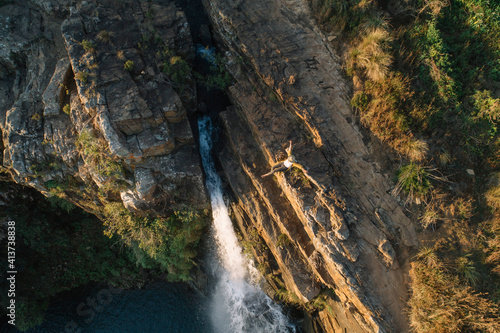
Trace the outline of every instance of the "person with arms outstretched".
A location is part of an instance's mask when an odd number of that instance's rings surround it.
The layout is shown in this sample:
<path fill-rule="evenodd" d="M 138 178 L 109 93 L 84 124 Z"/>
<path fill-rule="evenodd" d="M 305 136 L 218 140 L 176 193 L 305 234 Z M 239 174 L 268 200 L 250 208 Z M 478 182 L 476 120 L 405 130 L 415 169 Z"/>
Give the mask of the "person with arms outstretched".
<path fill-rule="evenodd" d="M 271 171 L 261 176 L 263 178 L 273 174 L 273 173 L 282 171 L 286 171 L 290 169 L 296 161 L 295 157 L 292 154 L 292 141 L 290 141 L 290 143 L 289 147 L 284 150 L 286 151 L 288 156 L 287 159 L 272 166 Z"/>

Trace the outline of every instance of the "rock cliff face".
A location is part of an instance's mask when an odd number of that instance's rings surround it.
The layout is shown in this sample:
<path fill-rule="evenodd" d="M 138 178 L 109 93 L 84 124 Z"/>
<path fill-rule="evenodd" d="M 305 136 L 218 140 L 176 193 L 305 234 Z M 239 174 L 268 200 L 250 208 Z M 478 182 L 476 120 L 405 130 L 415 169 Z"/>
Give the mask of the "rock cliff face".
<path fill-rule="evenodd" d="M 205 0 L 206 5 L 220 41 L 228 49 L 228 57 L 233 60 L 232 73 L 237 81 L 228 91 L 235 107 L 222 115 L 228 141 L 221 153 L 221 162 L 236 199 L 233 205 L 235 215 L 244 229 L 255 228 L 265 241 L 278 265 L 288 290 L 292 291 L 303 301 L 309 301 L 320 292 L 320 286 L 333 289 L 335 296 L 327 301 L 332 310 L 319 312 L 326 331 L 371 332 L 403 332 L 409 330 L 403 311 L 406 297 L 405 274 L 407 249 L 416 245 L 415 231 L 396 199 L 389 195 L 390 182 L 376 162 L 368 139 L 363 138 L 355 123 L 355 115 L 349 106 L 347 85 L 341 73 L 339 57 L 312 21 L 306 3 L 299 0 L 277 1 L 243 1 Z M 296 169 L 267 178 L 260 178 L 274 163 L 284 159 L 284 149 L 293 139 L 293 153 L 305 170 Z"/>
<path fill-rule="evenodd" d="M 272 261 L 274 273 L 283 279 L 288 290 L 306 303 L 328 288 L 327 307 L 318 313 L 321 325 L 327 332 L 406 332 L 408 328 L 404 312 L 406 289 L 407 251 L 417 243 L 411 222 L 390 192 L 390 181 L 375 160 L 370 140 L 361 135 L 348 102 L 348 88 L 341 72 L 339 56 L 313 22 L 306 3 L 301 0 L 270 1 L 204 0 L 218 41 L 227 51 L 228 67 L 236 82 L 228 90 L 234 106 L 221 114 L 223 129 L 219 159 L 233 196 L 232 212 L 245 237 L 250 240 L 255 229 L 269 249 L 269 256 L 263 260 Z M 201 208 L 207 201 L 199 158 L 187 116 L 197 106 L 195 85 L 189 77 L 181 83 L 172 80 L 162 72 L 166 54 L 192 59 L 194 51 L 185 14 L 170 1 L 51 1 L 33 0 L 24 5 L 11 4 L 0 7 L 0 32 L 3 38 L 0 53 L 0 120 L 3 167 L 18 182 L 35 188 L 47 195 L 59 195 L 100 216 L 105 201 L 120 201 L 131 211 L 138 213 L 165 212 L 172 203 L 181 202 Z M 259 177 L 285 157 L 285 148 L 291 139 L 294 153 L 301 167 L 266 178 Z"/>
<path fill-rule="evenodd" d="M 142 1 L 123 1 L 117 2 L 85 1 L 79 2 L 33 1 L 25 5 L 6 5 L 0 8 L 3 43 L 0 58 L 2 66 L 0 86 L 2 97 L 0 105 L 0 122 L 3 138 L 3 165 L 13 176 L 16 181 L 31 186 L 48 195 L 56 193 L 94 213 L 100 214 L 103 201 L 122 201 L 129 210 L 141 213 L 155 211 L 160 212 L 174 202 L 188 203 L 197 207 L 207 203 L 197 150 L 187 116 L 196 101 L 193 84 L 187 84 L 181 97 L 173 90 L 174 85 L 162 71 L 165 52 L 172 52 L 188 60 L 193 58 L 194 50 L 185 16 L 172 2 L 166 1 L 158 4 Z"/>

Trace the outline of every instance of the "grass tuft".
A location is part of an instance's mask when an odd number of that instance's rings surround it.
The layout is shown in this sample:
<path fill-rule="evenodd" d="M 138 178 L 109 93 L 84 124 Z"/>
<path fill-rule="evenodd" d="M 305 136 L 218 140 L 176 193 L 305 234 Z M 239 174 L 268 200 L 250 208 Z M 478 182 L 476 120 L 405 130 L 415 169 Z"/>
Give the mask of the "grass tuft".
<path fill-rule="evenodd" d="M 425 200 L 430 193 L 432 188 L 429 173 L 426 167 L 416 163 L 411 162 L 401 168 L 398 173 L 398 180 L 396 185 L 392 192 L 396 196 L 403 190 L 408 196 L 407 202 L 410 201 L 420 204 L 421 200 Z"/>

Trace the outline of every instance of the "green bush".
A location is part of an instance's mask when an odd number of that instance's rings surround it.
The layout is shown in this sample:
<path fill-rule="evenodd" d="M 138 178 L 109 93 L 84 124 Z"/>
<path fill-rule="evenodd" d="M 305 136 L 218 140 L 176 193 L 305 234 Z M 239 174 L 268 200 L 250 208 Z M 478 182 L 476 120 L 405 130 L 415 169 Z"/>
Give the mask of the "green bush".
<path fill-rule="evenodd" d="M 75 74 L 75 79 L 76 79 L 84 83 L 87 83 L 89 74 L 87 72 L 83 71 L 80 71 Z"/>
<path fill-rule="evenodd" d="M 69 104 L 65 104 L 63 108 L 63 112 L 68 115 L 70 115 L 71 112 L 71 108 Z"/>
<path fill-rule="evenodd" d="M 80 43 L 82 47 L 83 47 L 86 52 L 94 52 L 95 50 L 95 46 L 93 42 L 88 40 L 83 39 L 81 43 Z"/>
<path fill-rule="evenodd" d="M 367 95 L 362 91 L 357 91 L 354 95 L 351 100 L 351 106 L 360 110 L 366 110 L 367 106 L 368 108 L 369 99 Z"/>
<path fill-rule="evenodd" d="M 172 81 L 178 85 L 180 89 L 183 89 L 191 76 L 192 70 L 185 60 L 179 56 L 174 54 L 175 53 L 167 48 L 166 47 L 162 54 L 164 59 L 163 67 L 163 71 L 167 74 Z"/>
<path fill-rule="evenodd" d="M 398 179 L 396 186 L 394 189 L 393 193 L 398 194 L 402 190 L 408 195 L 408 199 L 412 201 L 416 201 L 418 203 L 429 195 L 432 188 L 430 180 L 429 174 L 426 168 L 416 163 L 410 162 L 409 164 L 402 166 L 397 175 Z"/>
<path fill-rule="evenodd" d="M 137 262 L 146 267 L 152 263 L 148 256 L 163 269 L 169 271 L 169 280 L 190 280 L 189 271 L 195 265 L 193 260 L 196 255 L 196 248 L 202 234 L 202 230 L 206 225 L 206 214 L 192 210 L 175 211 L 170 217 L 142 217 L 133 215 L 120 203 L 107 203 L 104 210 L 105 217 L 106 235 L 111 236 L 115 234 L 120 235 L 125 242 L 134 249 L 137 257 Z"/>
<path fill-rule="evenodd" d="M 226 62 L 224 58 L 218 54 L 216 54 L 211 65 L 209 69 L 211 71 L 206 75 L 202 75 L 198 74 L 197 78 L 201 83 L 205 85 L 209 88 L 215 88 L 221 90 L 225 90 L 232 83 L 232 79 L 229 73 L 226 69 Z M 279 99 L 273 94 L 276 101 Z"/>
<path fill-rule="evenodd" d="M 127 60 L 124 65 L 125 70 L 130 71 L 128 72 L 132 72 L 134 68 L 134 62 L 131 60 Z"/>
<path fill-rule="evenodd" d="M 106 144 L 102 139 L 98 139 L 92 132 L 91 130 L 85 129 L 79 134 L 75 143 L 80 150 L 83 158 L 86 163 L 94 167 L 94 169 L 99 175 L 109 177 L 116 179 L 123 177 L 123 168 L 121 164 L 114 160 L 108 151 Z"/>

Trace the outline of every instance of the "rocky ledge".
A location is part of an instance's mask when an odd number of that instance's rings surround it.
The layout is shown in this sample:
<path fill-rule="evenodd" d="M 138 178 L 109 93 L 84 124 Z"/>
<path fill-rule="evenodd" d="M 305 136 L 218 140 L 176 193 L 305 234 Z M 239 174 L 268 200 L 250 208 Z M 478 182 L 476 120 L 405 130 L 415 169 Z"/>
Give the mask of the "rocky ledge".
<path fill-rule="evenodd" d="M 408 264 L 407 251 L 416 244 L 416 236 L 411 222 L 390 192 L 390 181 L 376 161 L 370 140 L 362 136 L 356 124 L 356 117 L 348 102 L 348 85 L 342 74 L 340 58 L 312 20 L 307 3 L 300 0 L 246 2 L 242 1 L 204 0 L 219 40 L 226 48 L 231 70 L 236 82 L 229 90 L 234 107 L 222 114 L 228 143 L 221 152 L 221 162 L 235 197 L 233 211 L 243 230 L 255 229 L 265 242 L 278 266 L 273 270 L 282 276 L 288 290 L 294 292 L 301 301 L 308 302 L 325 289 L 332 291 L 327 298 L 328 308 L 319 313 L 323 329 L 330 332 L 404 332 L 409 330 L 404 311 L 407 290 L 405 280 Z M 291 139 L 294 153 L 300 165 L 290 171 L 266 178 L 260 178 L 275 163 L 286 158 L 285 149 Z"/>
<path fill-rule="evenodd" d="M 198 153 L 187 115 L 197 103 L 194 84 L 187 78 L 182 87 L 164 74 L 164 61 L 175 56 L 188 61 L 194 57 L 194 49 L 185 15 L 170 1 L 164 1 L 160 4 L 143 1 L 102 2 L 98 1 L 65 2 L 49 1 L 32 1 L 23 6 L 12 4 L 0 7 L 1 26 L 5 37 L 2 43 L 0 88 L 2 95 L 0 106 L 0 125 L 2 132 L 3 165 L 17 182 L 33 187 L 47 195 L 59 195 L 95 214 L 102 212 L 103 202 L 114 201 L 122 202 L 131 211 L 141 214 L 156 212 L 163 214 L 178 203 L 201 207 L 207 203 Z"/>

